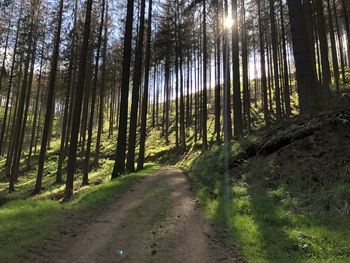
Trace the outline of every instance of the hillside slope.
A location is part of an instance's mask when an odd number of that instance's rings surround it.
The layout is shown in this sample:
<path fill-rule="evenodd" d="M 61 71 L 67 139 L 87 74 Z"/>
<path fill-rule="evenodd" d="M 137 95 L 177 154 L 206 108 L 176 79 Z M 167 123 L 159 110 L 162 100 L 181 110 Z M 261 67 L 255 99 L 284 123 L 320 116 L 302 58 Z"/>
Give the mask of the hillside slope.
<path fill-rule="evenodd" d="M 350 111 L 333 111 L 307 121 L 294 119 L 251 134 L 232 144 L 231 156 L 224 152 L 222 147 L 215 147 L 195 161 L 190 174 L 200 200 L 209 218 L 218 224 L 223 224 L 231 230 L 232 241 L 240 246 L 248 262 L 349 262 L 350 258 L 350 152 Z M 225 190 L 229 191 L 230 199 L 225 198 Z M 225 180 L 225 174 L 229 174 L 229 180 Z M 224 161 L 229 156 L 229 163 Z"/>

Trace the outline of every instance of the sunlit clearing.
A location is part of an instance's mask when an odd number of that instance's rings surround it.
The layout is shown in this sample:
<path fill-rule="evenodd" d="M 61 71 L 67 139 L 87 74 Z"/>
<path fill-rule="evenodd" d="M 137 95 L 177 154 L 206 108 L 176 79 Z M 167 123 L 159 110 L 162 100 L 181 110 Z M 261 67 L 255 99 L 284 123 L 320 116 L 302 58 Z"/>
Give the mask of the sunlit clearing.
<path fill-rule="evenodd" d="M 231 29 L 233 25 L 234 21 L 232 17 L 231 16 L 227 16 L 224 20 L 224 27 L 227 29 Z"/>

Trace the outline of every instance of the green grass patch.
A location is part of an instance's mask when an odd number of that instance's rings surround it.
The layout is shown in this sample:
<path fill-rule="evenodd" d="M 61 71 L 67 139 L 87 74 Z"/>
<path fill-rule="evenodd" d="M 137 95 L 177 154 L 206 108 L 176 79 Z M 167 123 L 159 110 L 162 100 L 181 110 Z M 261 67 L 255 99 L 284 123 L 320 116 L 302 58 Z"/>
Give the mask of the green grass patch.
<path fill-rule="evenodd" d="M 60 224 L 64 222 L 64 218 L 68 212 L 80 213 L 84 214 L 88 211 L 90 213 L 98 210 L 109 204 L 119 198 L 133 183 L 160 168 L 154 164 L 145 164 L 145 170 L 137 173 L 133 173 L 105 183 L 87 188 L 68 203 L 60 204 L 56 201 L 52 200 L 32 199 L 11 201 L 2 206 L 0 210 L 0 262 L 16 262 L 25 253 L 27 248 L 40 244 L 43 240 L 55 234 Z M 98 172 L 104 173 L 103 169 Z M 109 177 L 110 174 L 103 174 Z"/>
<path fill-rule="evenodd" d="M 350 221 L 347 215 L 330 210 L 324 210 L 322 216 L 312 212 L 320 208 L 320 203 L 330 202 L 336 197 L 344 202 L 349 202 L 349 185 L 335 182 L 328 194 L 323 197 L 321 188 L 311 194 L 307 192 L 307 188 L 298 187 L 298 181 L 291 185 L 293 180 L 299 180 L 298 176 L 284 178 L 277 174 L 273 166 L 268 166 L 267 162 L 254 160 L 254 165 L 248 165 L 245 171 L 237 170 L 230 171 L 230 180 L 224 179 L 225 169 L 225 160 L 222 147 L 215 147 L 195 161 L 190 174 L 191 180 L 196 190 L 197 196 L 204 210 L 205 216 L 216 225 L 227 228 L 230 234 L 230 242 L 240 247 L 245 260 L 250 263 L 281 262 L 303 263 L 310 262 L 350 262 Z M 236 141 L 232 147 L 232 155 L 238 154 L 244 145 Z"/>

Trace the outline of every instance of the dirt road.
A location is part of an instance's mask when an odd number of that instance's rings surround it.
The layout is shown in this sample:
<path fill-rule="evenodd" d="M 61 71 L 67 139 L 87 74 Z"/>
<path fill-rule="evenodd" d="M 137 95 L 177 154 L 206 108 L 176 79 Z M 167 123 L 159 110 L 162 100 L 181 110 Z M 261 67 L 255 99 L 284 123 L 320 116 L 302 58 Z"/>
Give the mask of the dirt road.
<path fill-rule="evenodd" d="M 169 263 L 176 262 L 203 263 L 208 262 L 240 262 L 233 249 L 225 248 L 211 229 L 202 218 L 187 179 L 181 169 L 171 168 L 164 168 L 135 184 L 126 194 L 98 216 L 82 227 L 80 232 L 61 241 L 55 250 L 48 253 L 43 253 L 42 257 L 37 256 L 35 261 L 42 262 L 149 262 L 165 262 Z"/>

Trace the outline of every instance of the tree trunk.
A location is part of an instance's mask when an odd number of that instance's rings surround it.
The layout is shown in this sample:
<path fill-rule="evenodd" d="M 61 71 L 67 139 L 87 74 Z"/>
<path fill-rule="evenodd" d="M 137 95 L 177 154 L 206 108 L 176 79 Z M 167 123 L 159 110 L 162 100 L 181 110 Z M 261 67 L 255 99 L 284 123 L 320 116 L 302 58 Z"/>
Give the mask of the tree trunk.
<path fill-rule="evenodd" d="M 96 142 L 94 160 L 94 165 L 98 165 L 100 152 L 101 136 L 103 131 L 104 113 L 104 95 L 105 91 L 106 73 L 106 60 L 107 52 L 108 30 L 108 0 L 107 0 L 106 5 L 106 19 L 104 35 L 104 41 L 102 55 L 103 64 L 102 65 L 102 80 L 100 94 L 98 122 L 98 126 Z M 116 90 L 112 89 L 112 93 L 114 94 Z M 112 126 L 112 132 L 113 130 L 113 124 Z"/>
<path fill-rule="evenodd" d="M 147 118 L 147 110 L 148 98 L 149 82 L 150 68 L 151 46 L 151 42 L 152 20 L 152 0 L 149 0 L 148 11 L 148 17 L 147 40 L 146 48 L 145 63 L 145 76 L 144 89 L 142 105 L 142 109 L 140 139 L 140 148 L 139 152 L 137 169 L 142 170 L 144 165 L 145 151 L 146 132 Z"/>
<path fill-rule="evenodd" d="M 225 31 L 223 38 L 223 58 L 224 80 L 224 108 L 223 112 L 224 126 L 224 136 L 225 142 L 228 142 L 232 140 L 232 133 L 231 106 L 231 92 L 230 69 L 229 65 L 230 61 L 229 50 L 229 45 L 228 32 Z M 223 17 L 228 17 L 228 4 L 227 0 L 225 0 L 224 3 L 224 10 L 225 16 Z"/>
<path fill-rule="evenodd" d="M 350 25 L 349 20 L 348 13 L 347 9 L 350 8 L 348 4 L 347 6 L 345 2 L 348 0 L 342 0 L 343 13 L 345 25 L 346 34 L 347 38 L 347 43 L 348 61 L 348 65 L 350 68 Z"/>
<path fill-rule="evenodd" d="M 244 118 L 246 127 L 250 132 L 251 128 L 251 124 L 250 103 L 250 92 L 249 87 L 248 66 L 248 57 L 247 36 L 246 28 L 245 13 L 245 1 L 243 0 L 241 2 L 242 6 L 241 7 L 241 27 L 242 49 L 242 62 L 243 72 L 242 70 L 243 76 L 243 90 Z"/>
<path fill-rule="evenodd" d="M 336 46 L 334 29 L 331 9 L 330 2 L 331 1 L 327 0 L 328 19 L 329 23 L 329 27 L 331 43 L 332 60 L 333 64 L 333 70 L 336 86 L 336 93 L 339 94 L 340 92 L 340 84 L 339 67 Z"/>
<path fill-rule="evenodd" d="M 128 101 L 129 88 L 130 66 L 130 61 L 132 45 L 132 34 L 133 14 L 133 10 L 134 0 L 128 0 L 127 9 L 127 14 L 125 32 L 124 43 L 123 66 L 122 78 L 121 87 L 121 93 L 120 104 L 118 141 L 117 144 L 116 158 L 112 174 L 112 179 L 117 177 L 121 174 L 125 172 L 126 139 L 127 127 Z"/>
<path fill-rule="evenodd" d="M 216 75 L 215 96 L 215 123 L 216 141 L 217 145 L 221 145 L 221 135 L 220 137 L 221 129 L 220 125 L 221 105 L 221 96 L 220 98 L 221 90 L 221 55 L 220 57 L 221 50 L 220 48 L 221 44 L 221 40 L 220 31 L 221 25 L 220 21 L 219 16 L 222 12 L 222 6 L 221 1 L 217 1 L 216 6 L 216 22 L 215 20 L 216 26 L 216 55 L 217 59 L 216 64 Z"/>
<path fill-rule="evenodd" d="M 239 46 L 238 25 L 237 2 L 237 0 L 232 0 L 232 18 L 234 22 L 232 28 L 232 56 L 233 63 L 232 61 L 233 73 L 233 100 L 234 122 L 234 137 L 240 138 L 243 134 L 242 111 L 241 91 L 240 78 L 240 72 L 239 65 L 240 67 L 239 52 Z"/>
<path fill-rule="evenodd" d="M 329 99 L 330 89 L 329 91 L 330 79 L 331 78 L 330 73 L 328 49 L 328 42 L 327 38 L 324 18 L 323 9 L 323 4 L 322 0 L 316 0 L 315 5 L 316 5 L 317 19 L 317 27 L 320 40 L 320 45 L 322 72 L 322 84 L 323 88 L 322 93 L 322 98 L 323 102 L 327 102 L 325 101 Z"/>
<path fill-rule="evenodd" d="M 342 80 L 344 85 L 346 84 L 345 67 L 344 57 L 343 52 L 343 45 L 341 36 L 339 23 L 338 18 L 337 9 L 336 5 L 335 0 L 332 0 L 334 13 L 336 30 L 337 30 L 337 37 L 339 48 L 340 59 L 342 74 Z"/>
<path fill-rule="evenodd" d="M 145 0 L 141 0 L 140 25 L 138 35 L 138 39 L 136 47 L 136 51 L 134 72 L 132 94 L 132 98 L 131 111 L 129 133 L 129 138 L 127 158 L 126 166 L 126 170 L 130 172 L 135 172 L 135 157 L 136 137 L 137 121 L 139 101 L 140 89 L 142 74 L 143 49 L 144 32 Z"/>
<path fill-rule="evenodd" d="M 263 100 L 263 105 L 264 117 L 266 125 L 269 125 L 270 121 L 268 106 L 267 84 L 266 72 L 265 55 L 265 45 L 264 40 L 262 23 L 261 12 L 261 0 L 258 0 L 258 10 L 259 28 L 260 48 L 260 53 L 261 73 L 261 85 Z"/>
<path fill-rule="evenodd" d="M 70 143 L 68 159 L 67 170 L 67 175 L 66 186 L 64 196 L 64 200 L 66 201 L 70 200 L 73 194 L 73 188 L 75 168 L 77 152 L 78 138 L 79 132 L 82 101 L 84 89 L 84 82 L 86 70 L 86 66 L 90 34 L 91 15 L 92 7 L 92 0 L 86 0 L 86 12 L 84 25 L 83 40 L 81 50 L 79 66 L 78 79 L 76 86 L 76 92 L 74 100 L 74 109 L 72 117 L 72 125 L 70 137 Z"/>
<path fill-rule="evenodd" d="M 17 52 L 18 45 L 18 41 L 20 29 L 20 24 L 22 16 L 22 10 L 21 8 L 19 18 L 17 22 L 16 29 L 16 34 L 13 52 L 9 80 L 6 98 L 5 110 L 1 127 L 0 140 L 0 153 L 3 154 L 4 150 L 4 140 L 6 127 L 8 112 L 10 102 L 10 98 L 12 87 L 14 76 L 15 65 Z"/>
<path fill-rule="evenodd" d="M 280 5 L 281 23 L 282 36 L 281 34 L 282 41 L 283 61 L 283 68 L 284 72 L 283 76 L 284 82 L 284 93 L 283 91 L 285 106 L 285 114 L 287 118 L 289 118 L 291 114 L 290 96 L 289 75 L 288 64 L 287 60 L 286 39 L 285 25 L 284 18 L 284 12 L 283 7 L 282 0 L 279 1 Z"/>
<path fill-rule="evenodd" d="M 275 93 L 276 111 L 276 115 L 277 121 L 280 121 L 282 117 L 281 101 L 280 94 L 280 83 L 279 78 L 280 78 L 279 74 L 278 57 L 278 51 L 277 34 L 275 14 L 275 1 L 273 0 L 269 0 L 270 14 L 271 31 L 272 43 L 273 66 L 274 83 L 275 87 Z"/>
<path fill-rule="evenodd" d="M 305 118 L 308 118 L 312 116 L 316 113 L 317 105 L 315 96 L 313 96 L 313 88 L 315 91 L 317 87 L 316 72 L 312 64 L 313 61 L 309 53 L 310 51 L 310 46 L 312 45 L 307 28 L 306 29 L 305 7 L 301 0 L 288 0 L 287 2 L 289 9 L 289 14 L 291 27 L 292 37 L 297 79 L 299 98 L 300 115 Z"/>
<path fill-rule="evenodd" d="M 97 52 L 95 60 L 94 78 L 92 90 L 92 99 L 90 109 L 90 116 L 88 124 L 88 139 L 86 147 L 86 153 L 85 157 L 84 164 L 83 176 L 82 185 L 88 185 L 89 183 L 88 176 L 90 164 L 90 158 L 92 138 L 93 122 L 94 120 L 95 106 L 97 90 L 98 76 L 99 66 L 100 54 L 102 38 L 102 34 L 104 26 L 105 4 L 105 0 L 102 0 L 101 7 L 102 8 L 101 13 L 101 18 L 98 38 L 97 47 Z"/>
<path fill-rule="evenodd" d="M 38 171 L 35 188 L 33 194 L 40 194 L 42 186 L 42 177 L 43 173 L 46 150 L 50 129 L 50 125 L 53 112 L 54 96 L 54 92 L 57 73 L 59 53 L 60 41 L 61 29 L 62 21 L 63 7 L 64 1 L 60 0 L 58 11 L 58 22 L 56 30 L 51 66 L 50 76 L 49 80 L 48 93 L 47 103 L 45 117 L 43 134 L 42 135 L 42 139 L 39 157 L 39 166 Z"/>

